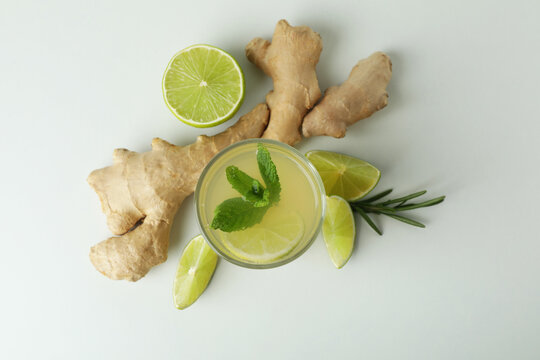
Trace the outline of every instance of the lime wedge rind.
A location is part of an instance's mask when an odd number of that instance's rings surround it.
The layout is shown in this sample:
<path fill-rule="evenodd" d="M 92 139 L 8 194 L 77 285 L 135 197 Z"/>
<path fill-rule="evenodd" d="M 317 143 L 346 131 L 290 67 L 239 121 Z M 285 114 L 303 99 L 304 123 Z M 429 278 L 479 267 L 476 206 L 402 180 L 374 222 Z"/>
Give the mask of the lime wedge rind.
<path fill-rule="evenodd" d="M 327 197 L 327 209 L 322 229 L 323 237 L 331 260 L 336 268 L 340 269 L 346 264 L 352 255 L 356 233 L 354 217 L 350 206 L 346 200 L 338 196 Z"/>
<path fill-rule="evenodd" d="M 201 296 L 214 274 L 218 259 L 217 255 L 208 245 L 202 236 L 198 235 L 191 240 L 186 246 L 183 252 L 177 268 L 173 286 L 173 298 L 175 306 L 179 309 L 184 309 L 191 305 Z"/>
<path fill-rule="evenodd" d="M 328 151 L 314 150 L 306 153 L 306 157 L 310 160 L 319 173 L 324 184 L 326 193 L 329 196 L 335 195 L 340 196 L 349 201 L 359 200 L 365 196 L 378 184 L 381 174 L 379 170 L 368 162 L 346 155 Z"/>

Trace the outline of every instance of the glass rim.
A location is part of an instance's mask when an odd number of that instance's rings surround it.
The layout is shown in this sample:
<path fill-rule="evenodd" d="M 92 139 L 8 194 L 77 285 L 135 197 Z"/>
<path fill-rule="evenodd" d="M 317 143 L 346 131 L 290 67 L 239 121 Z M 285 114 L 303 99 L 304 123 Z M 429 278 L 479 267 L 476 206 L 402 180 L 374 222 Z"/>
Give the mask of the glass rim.
<path fill-rule="evenodd" d="M 318 172 L 312 163 L 299 151 L 293 147 L 277 140 L 257 138 L 253 138 L 236 142 L 224 148 L 215 155 L 204 168 L 198 180 L 194 194 L 194 199 L 196 210 L 197 223 L 201 233 L 207 244 L 221 257 L 229 262 L 242 267 L 253 269 L 268 269 L 281 266 L 291 262 L 299 257 L 307 251 L 311 246 L 320 233 L 326 209 L 326 195 L 324 185 Z M 240 146 L 253 143 L 263 143 L 272 144 L 296 155 L 310 171 L 318 188 L 320 194 L 321 210 L 321 214 L 314 228 L 313 235 L 299 251 L 292 256 L 270 263 L 261 264 L 245 262 L 231 257 L 214 245 L 201 222 L 201 213 L 199 205 L 198 207 L 202 183 L 209 170 L 226 153 Z"/>

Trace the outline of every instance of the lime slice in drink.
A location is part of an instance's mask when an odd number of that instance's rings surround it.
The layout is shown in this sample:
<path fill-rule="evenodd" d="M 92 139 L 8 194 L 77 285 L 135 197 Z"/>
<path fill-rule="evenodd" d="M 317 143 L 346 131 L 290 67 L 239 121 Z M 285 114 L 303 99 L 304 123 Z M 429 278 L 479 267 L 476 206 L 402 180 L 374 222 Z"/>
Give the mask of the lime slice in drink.
<path fill-rule="evenodd" d="M 355 235 L 355 226 L 353 213 L 347 201 L 340 197 L 336 196 L 327 197 L 327 207 L 322 229 L 324 239 L 328 252 L 333 263 L 338 269 L 343 267 L 349 259 L 353 251 Z"/>
<path fill-rule="evenodd" d="M 215 270 L 218 258 L 217 254 L 209 247 L 202 236 L 198 235 L 190 241 L 184 250 L 178 265 L 173 288 L 173 294 L 175 306 L 179 309 L 184 309 L 192 304 L 200 296 L 207 286 Z"/>
<path fill-rule="evenodd" d="M 185 123 L 197 127 L 211 127 L 219 124 L 231 118 L 240 107 L 244 97 L 245 84 L 241 68 L 233 57 L 221 49 L 207 45 L 193 45 L 177 53 L 169 63 L 163 77 L 162 86 L 163 93 L 166 104 L 176 117 Z"/>
<path fill-rule="evenodd" d="M 349 156 L 333 152 L 316 150 L 308 152 L 306 156 L 312 163 L 320 174 L 328 196 L 335 195 L 339 196 L 349 201 L 357 200 L 363 197 L 371 191 L 377 184 L 381 175 L 379 170 L 372 165 L 362 160 Z"/>
<path fill-rule="evenodd" d="M 265 263 L 270 262 L 284 256 L 293 250 L 303 236 L 304 228 L 303 220 L 297 212 L 279 210 L 274 206 L 267 211 L 261 223 L 241 231 L 226 233 L 222 233 L 223 239 L 223 243 L 228 250 L 238 257 L 254 263 Z"/>

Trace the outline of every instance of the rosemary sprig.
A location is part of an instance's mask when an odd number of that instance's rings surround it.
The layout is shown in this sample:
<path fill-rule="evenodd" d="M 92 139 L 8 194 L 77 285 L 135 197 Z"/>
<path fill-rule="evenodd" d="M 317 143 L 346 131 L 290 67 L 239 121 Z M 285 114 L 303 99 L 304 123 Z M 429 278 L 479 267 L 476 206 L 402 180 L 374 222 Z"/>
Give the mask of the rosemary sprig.
<path fill-rule="evenodd" d="M 442 196 L 418 203 L 407 203 L 408 201 L 419 197 L 423 195 L 428 191 L 424 190 L 405 196 L 376 203 L 375 202 L 383 198 L 391 193 L 393 189 L 389 189 L 364 200 L 350 202 L 351 208 L 361 216 L 375 232 L 382 236 L 382 232 L 368 215 L 370 213 L 380 215 L 384 215 L 407 224 L 418 227 L 425 228 L 425 225 L 417 221 L 396 213 L 431 206 L 432 206 L 442 203 L 446 196 Z"/>

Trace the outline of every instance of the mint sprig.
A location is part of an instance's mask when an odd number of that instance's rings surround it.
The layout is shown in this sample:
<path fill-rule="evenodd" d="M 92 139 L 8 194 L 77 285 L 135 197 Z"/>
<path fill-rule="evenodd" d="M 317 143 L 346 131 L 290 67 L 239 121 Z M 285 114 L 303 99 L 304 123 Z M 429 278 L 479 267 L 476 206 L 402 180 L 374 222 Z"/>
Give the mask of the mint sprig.
<path fill-rule="evenodd" d="M 230 166 L 226 168 L 226 173 L 227 179 L 234 189 L 242 195 L 244 199 L 252 203 L 256 207 L 263 207 L 269 204 L 269 195 L 264 196 L 265 189 L 260 182 L 242 171 L 237 166 Z"/>
<path fill-rule="evenodd" d="M 227 167 L 226 172 L 227 179 L 233 188 L 243 196 L 226 200 L 216 207 L 211 225 L 212 229 L 219 229 L 225 232 L 230 232 L 243 230 L 256 224 L 261 222 L 267 210 L 273 205 L 279 202 L 281 189 L 279 178 L 275 165 L 272 160 L 269 151 L 259 142 L 257 152 L 257 159 L 258 167 L 266 188 L 257 180 L 253 178 L 235 166 L 231 166 Z"/>

